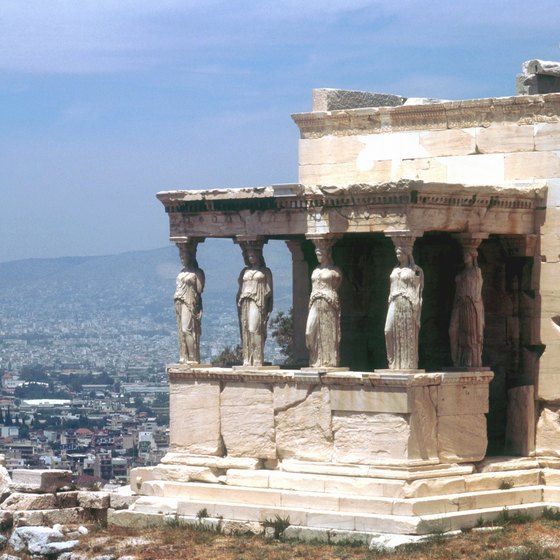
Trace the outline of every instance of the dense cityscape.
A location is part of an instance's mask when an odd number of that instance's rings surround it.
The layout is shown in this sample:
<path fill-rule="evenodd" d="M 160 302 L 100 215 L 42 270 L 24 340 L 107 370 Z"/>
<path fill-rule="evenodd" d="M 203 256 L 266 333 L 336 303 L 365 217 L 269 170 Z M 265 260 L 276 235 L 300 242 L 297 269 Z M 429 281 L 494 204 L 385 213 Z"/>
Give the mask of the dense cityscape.
<path fill-rule="evenodd" d="M 126 274 L 121 273 L 114 262 L 107 268 L 102 261 L 94 261 L 95 273 L 90 262 L 50 263 L 48 273 L 41 264 L 30 260 L 22 274 L 16 274 L 9 262 L 3 265 L 0 298 L 3 313 L 0 317 L 0 453 L 5 454 L 8 471 L 20 467 L 70 468 L 81 485 L 127 484 L 129 470 L 135 466 L 156 465 L 167 450 L 169 414 L 166 364 L 177 360 L 177 345 L 172 296 L 177 266 L 174 247 L 141 254 L 146 269 L 129 272 L 140 276 L 132 291 Z M 221 295 L 210 294 L 205 305 L 201 351 L 203 361 L 210 363 L 226 346 L 235 347 L 239 336 L 233 291 L 222 291 Z M 276 362 L 283 358 L 271 338 L 267 344 L 267 354 Z M 35 279 L 29 270 L 36 268 L 44 272 Z M 170 271 L 161 275 L 162 266 Z"/>

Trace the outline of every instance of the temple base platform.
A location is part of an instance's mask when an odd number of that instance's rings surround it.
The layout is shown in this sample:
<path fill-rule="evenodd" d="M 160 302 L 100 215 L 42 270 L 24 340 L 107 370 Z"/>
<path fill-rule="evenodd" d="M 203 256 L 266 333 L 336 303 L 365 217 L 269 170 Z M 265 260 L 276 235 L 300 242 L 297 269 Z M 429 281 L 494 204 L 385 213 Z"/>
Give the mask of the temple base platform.
<path fill-rule="evenodd" d="M 111 524 L 154 524 L 176 516 L 188 522 L 201 522 L 221 528 L 224 522 L 248 524 L 256 531 L 275 520 L 284 520 L 286 537 L 300 538 L 313 533 L 320 540 L 341 531 L 360 538 L 379 533 L 423 534 L 469 527 L 517 510 L 540 516 L 545 507 L 560 507 L 560 460 L 525 458 L 485 459 L 488 385 L 494 375 L 489 370 L 433 373 L 331 371 L 315 375 L 297 370 L 245 370 L 220 368 L 190 368 L 184 365 L 173 365 L 168 368 L 170 380 L 171 450 L 157 466 L 132 469 L 131 488 L 142 496 L 128 511 L 112 513 Z"/>

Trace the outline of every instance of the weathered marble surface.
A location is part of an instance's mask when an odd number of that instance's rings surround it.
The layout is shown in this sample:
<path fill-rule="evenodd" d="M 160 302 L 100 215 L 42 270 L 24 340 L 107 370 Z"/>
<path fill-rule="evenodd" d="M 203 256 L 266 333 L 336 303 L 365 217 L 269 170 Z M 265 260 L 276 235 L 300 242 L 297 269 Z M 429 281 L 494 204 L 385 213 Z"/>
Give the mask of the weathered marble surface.
<path fill-rule="evenodd" d="M 334 412 L 333 417 L 334 455 L 335 462 L 346 463 L 380 463 L 398 460 L 406 460 L 410 429 L 407 415 L 380 413 L 366 413 Z"/>
<path fill-rule="evenodd" d="M 220 384 L 216 381 L 208 381 L 184 380 L 170 385 L 170 416 L 172 420 L 170 427 L 170 445 L 172 449 L 180 449 L 194 453 L 210 455 L 222 454 L 222 446 L 220 428 Z"/>
<path fill-rule="evenodd" d="M 452 372 L 421 374 L 394 372 L 375 373 L 340 371 L 304 376 L 299 370 L 254 370 L 190 367 L 177 364 L 171 376 L 171 408 L 172 414 L 171 451 L 161 464 L 186 468 L 192 477 L 220 477 L 230 468 L 253 470 L 266 463 L 272 469 L 288 460 L 335 465 L 408 465 L 464 462 L 483 459 L 486 447 L 485 414 L 488 410 L 488 384 L 494 375 L 490 372 Z"/>
<path fill-rule="evenodd" d="M 11 490 L 19 492 L 37 492 L 41 493 L 46 492 L 56 492 L 70 485 L 72 481 L 72 475 L 71 471 L 62 469 L 15 469 L 12 473 L 12 479 Z"/>
<path fill-rule="evenodd" d="M 323 461 L 328 462 L 332 460 L 333 446 L 331 410 L 329 398 L 329 391 L 327 387 L 301 386 L 284 384 L 274 387 L 274 409 L 277 453 L 279 459 L 294 459 Z"/>
<path fill-rule="evenodd" d="M 324 88 L 320 88 L 312 90 L 312 111 L 327 111 L 353 109 L 366 107 L 389 106 L 401 106 L 407 99 L 397 95 L 351 90 L 347 90 Z"/>
<path fill-rule="evenodd" d="M 560 407 L 551 405 L 543 408 L 537 423 L 536 452 L 538 455 L 560 457 L 560 452 L 559 444 L 560 438 Z"/>
<path fill-rule="evenodd" d="M 274 414 L 273 413 L 273 394 L 271 388 L 265 384 L 225 383 L 220 396 L 221 433 L 227 454 L 235 457 L 245 456 L 269 459 L 276 459 Z"/>

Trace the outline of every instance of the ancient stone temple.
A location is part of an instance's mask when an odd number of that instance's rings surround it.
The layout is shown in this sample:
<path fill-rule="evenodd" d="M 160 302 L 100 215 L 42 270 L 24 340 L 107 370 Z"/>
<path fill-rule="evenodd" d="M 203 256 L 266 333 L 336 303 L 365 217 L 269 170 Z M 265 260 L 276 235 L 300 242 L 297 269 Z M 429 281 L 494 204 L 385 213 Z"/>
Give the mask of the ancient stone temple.
<path fill-rule="evenodd" d="M 534 61 L 519 80 L 520 96 L 443 102 L 337 90 L 314 90 L 312 111 L 292 115 L 300 131 L 298 183 L 239 189 L 170 191 L 157 194 L 170 218 L 170 238 L 179 247 L 184 267 L 177 280 L 176 303 L 180 361 L 169 365 L 172 450 L 157 467 L 135 469 L 130 477 L 133 488 L 143 496 L 126 515 L 178 514 L 192 520 L 201 509 L 213 517 L 261 524 L 267 519 L 288 519 L 293 537 L 308 531 L 331 538 L 338 530 L 366 536 L 376 532 L 419 533 L 474 525 L 479 518 L 495 518 L 505 506 L 537 513 L 560 498 L 560 305 L 556 283 L 560 278 L 560 93 L 539 93 L 539 76 L 559 67 Z M 244 257 L 237 300 L 244 364 L 230 368 L 215 368 L 199 362 L 200 310 L 204 275 L 195 260 L 205 238 L 231 238 L 231 249 Z M 269 365 L 264 350 L 268 318 L 273 308 L 273 279 L 262 252 L 268 240 L 283 240 L 291 251 L 296 366 L 287 369 Z"/>

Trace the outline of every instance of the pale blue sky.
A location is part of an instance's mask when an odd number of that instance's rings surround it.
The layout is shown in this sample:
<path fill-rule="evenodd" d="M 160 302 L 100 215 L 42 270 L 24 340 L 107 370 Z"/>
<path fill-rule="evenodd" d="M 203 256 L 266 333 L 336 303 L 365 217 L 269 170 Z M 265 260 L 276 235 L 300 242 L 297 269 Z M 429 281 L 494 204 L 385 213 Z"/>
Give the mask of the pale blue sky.
<path fill-rule="evenodd" d="M 154 194 L 161 190 L 266 185 L 297 180 L 297 129 L 289 114 L 310 110 L 312 87 L 334 87 L 453 99 L 512 95 L 521 63 L 532 58 L 560 60 L 560 1 L 440 0 L 0 0 L 0 261 L 24 258 L 103 254 L 156 247 L 167 244 L 167 218 Z"/>

